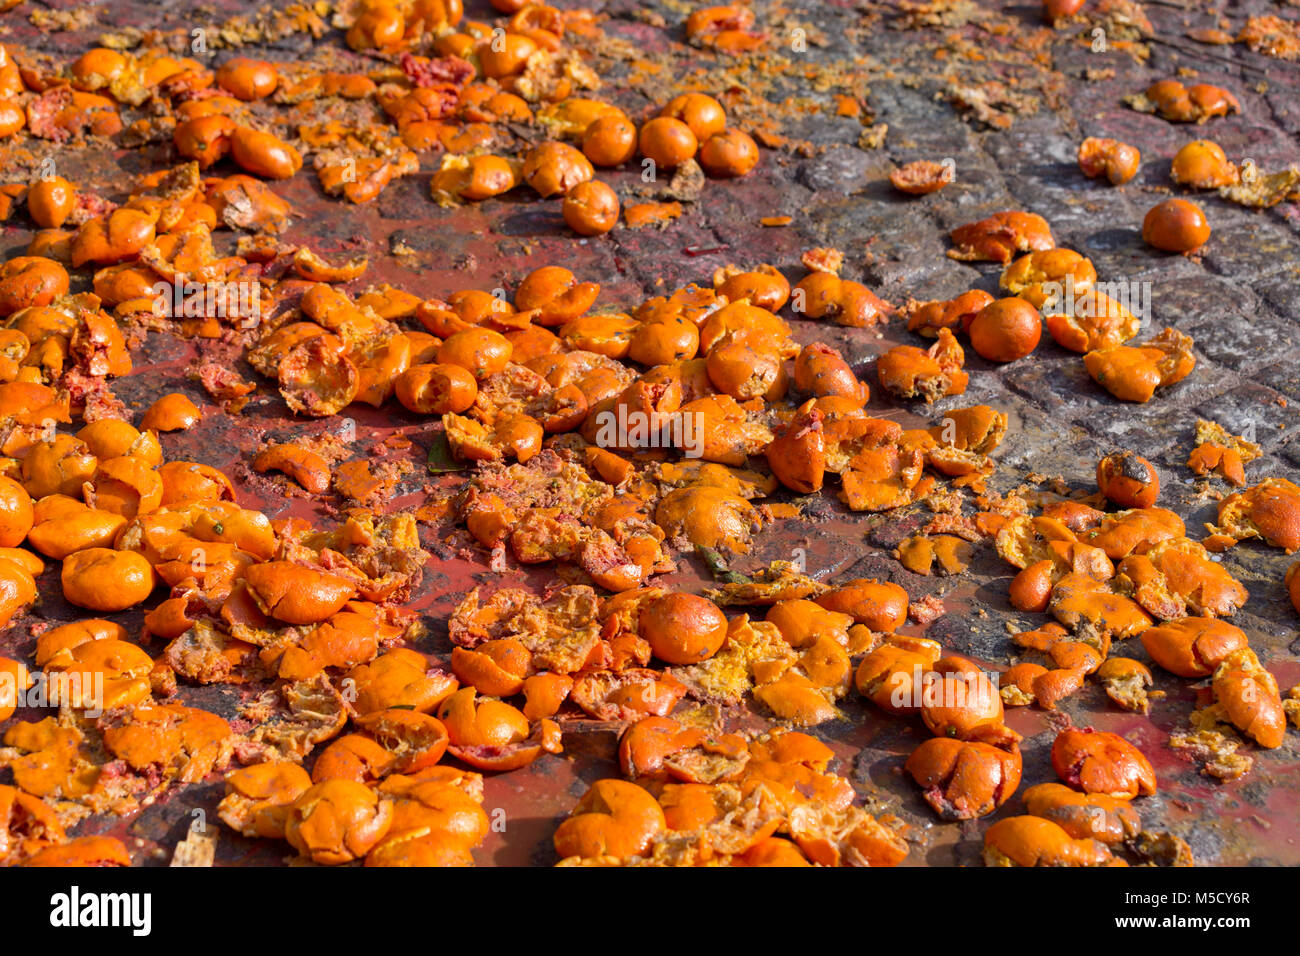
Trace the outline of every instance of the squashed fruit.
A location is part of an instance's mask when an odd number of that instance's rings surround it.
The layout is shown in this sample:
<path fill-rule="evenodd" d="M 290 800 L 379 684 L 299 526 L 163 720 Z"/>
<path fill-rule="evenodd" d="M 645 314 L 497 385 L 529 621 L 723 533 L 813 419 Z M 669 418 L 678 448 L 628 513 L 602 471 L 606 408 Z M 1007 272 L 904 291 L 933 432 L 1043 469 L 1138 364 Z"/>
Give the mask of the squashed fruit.
<path fill-rule="evenodd" d="M 979 827 L 988 865 L 1184 865 L 1191 853 L 1174 834 L 1144 831 L 1136 806 L 1161 785 L 1136 739 L 1069 722 L 1064 704 L 1125 710 L 1135 720 L 1169 703 L 1137 645 L 1160 675 L 1209 683 L 1176 744 L 1224 779 L 1246 771 L 1244 748 L 1277 750 L 1298 710 L 1232 618 L 1252 597 L 1218 554 L 1250 538 L 1290 553 L 1300 548 L 1300 488 L 1282 476 L 1244 476 L 1265 446 L 1199 419 L 1189 469 L 1230 483 L 1204 541 L 1193 539 L 1146 447 L 1118 448 L 1068 481 L 999 466 L 1005 438 L 1023 465 L 1023 416 L 987 405 L 958 405 L 1002 377 L 1028 392 L 1065 359 L 1100 416 L 1116 410 L 1082 373 L 1119 401 L 1147 404 L 1197 371 L 1192 338 L 1172 324 L 1139 343 L 1140 313 L 1084 254 L 1058 246 L 1046 210 L 984 208 L 936 239 L 934 263 L 970 280 L 918 302 L 874 251 L 784 245 L 750 250 L 721 228 L 680 255 L 714 257 L 682 286 L 661 260 L 715 205 L 775 227 L 795 220 L 747 206 L 788 164 L 826 151 L 785 135 L 755 81 L 785 27 L 757 6 L 728 4 L 683 11 L 674 44 L 710 69 L 676 79 L 580 7 L 494 0 L 492 21 L 467 19 L 461 0 L 363 0 L 331 12 L 301 6 L 226 31 L 214 58 L 181 56 L 162 34 L 117 35 L 69 60 L 0 45 L 0 139 L 7 159 L 0 220 L 32 234 L 0 264 L 0 620 L 7 637 L 0 675 L 0 864 L 125 866 L 145 858 L 99 830 L 188 787 L 224 785 L 210 805 L 230 835 L 273 842 L 315 865 L 466 866 L 497 831 L 490 778 L 543 779 L 565 760 L 586 771 L 594 726 L 618 752 L 548 835 L 560 866 L 893 866 L 919 856 L 930 837 L 886 809 L 839 740 L 846 722 L 891 721 L 923 735 L 899 766 L 939 821 Z M 1013 569 L 1005 596 L 1020 618 L 990 661 L 938 641 L 940 619 L 1007 611 L 1000 598 L 947 593 L 996 554 Z M 1260 191 L 1214 142 L 1195 140 L 1172 157 L 1173 182 L 1263 207 L 1290 196 L 1291 178 Z M 1211 235 L 1212 206 L 1164 199 L 1130 230 L 1192 270 Z M 951 160 L 889 158 L 890 201 L 945 211 L 974 199 Z M 411 267 L 449 222 L 485 225 L 505 209 L 515 236 L 490 236 L 491 270 L 467 253 L 443 289 Z M 1242 110 L 1229 90 L 1168 79 L 1126 102 L 1171 122 L 1198 124 Z M 809 72 L 804 81 L 846 91 L 784 112 L 832 110 L 876 150 L 888 127 L 870 124 L 859 82 Z M 1142 166 L 1136 145 L 1091 135 L 1076 148 L 1080 172 L 1122 188 Z M 1027 781 L 1015 719 L 1039 719 L 1052 710 L 1051 780 Z M 134 151 L 113 190 L 60 152 L 107 146 Z M 769 546 L 794 529 L 832 539 L 833 573 Z M 662 101 L 627 96 L 614 58 L 662 78 Z M 317 243 L 295 199 L 312 189 L 340 218 Z M 394 231 L 377 254 L 363 216 L 417 218 L 426 229 Z M 1051 0 L 1043 16 L 1058 31 L 1088 15 L 1078 0 Z M 618 265 L 603 288 L 565 248 L 603 254 Z M 141 361 L 160 335 L 187 355 L 183 369 Z M 987 85 L 962 98 L 998 126 Z M 1300 572 L 1279 582 L 1300 608 Z"/>

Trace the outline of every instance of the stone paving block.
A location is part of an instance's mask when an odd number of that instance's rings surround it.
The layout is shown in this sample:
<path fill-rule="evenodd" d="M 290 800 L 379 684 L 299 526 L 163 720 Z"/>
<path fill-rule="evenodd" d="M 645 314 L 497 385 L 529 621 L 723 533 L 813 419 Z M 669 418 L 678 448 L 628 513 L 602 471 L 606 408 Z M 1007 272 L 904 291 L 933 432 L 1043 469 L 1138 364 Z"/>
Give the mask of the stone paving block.
<path fill-rule="evenodd" d="M 1198 352 L 1217 364 L 1239 372 L 1248 379 L 1256 379 L 1262 357 L 1300 354 L 1300 326 L 1263 309 L 1251 313 L 1240 309 L 1230 300 L 1225 300 L 1221 307 L 1198 319 L 1180 322 L 1175 326 L 1194 338 Z"/>
<path fill-rule="evenodd" d="M 1268 387 L 1250 382 L 1245 382 L 1236 385 L 1196 407 L 1193 412 L 1201 417 L 1215 421 L 1233 433 L 1251 437 L 1268 451 L 1290 436 L 1287 429 L 1294 430 L 1300 423 L 1295 408 L 1278 402 L 1279 394 Z"/>

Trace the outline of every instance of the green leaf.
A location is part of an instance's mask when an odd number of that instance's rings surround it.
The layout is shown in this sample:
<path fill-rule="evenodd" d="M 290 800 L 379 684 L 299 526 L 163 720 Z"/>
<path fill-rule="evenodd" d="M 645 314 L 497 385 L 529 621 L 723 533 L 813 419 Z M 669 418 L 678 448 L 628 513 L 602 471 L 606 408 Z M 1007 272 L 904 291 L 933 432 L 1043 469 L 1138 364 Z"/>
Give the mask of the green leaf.
<path fill-rule="evenodd" d="M 456 460 L 451 451 L 445 432 L 440 432 L 435 435 L 429 450 L 427 460 L 429 473 L 440 474 L 463 471 L 466 467 L 465 463 Z"/>
<path fill-rule="evenodd" d="M 751 579 L 739 573 L 730 570 L 720 553 L 715 549 L 697 545 L 695 550 L 704 562 L 716 580 L 732 584 L 746 584 L 753 583 Z"/>

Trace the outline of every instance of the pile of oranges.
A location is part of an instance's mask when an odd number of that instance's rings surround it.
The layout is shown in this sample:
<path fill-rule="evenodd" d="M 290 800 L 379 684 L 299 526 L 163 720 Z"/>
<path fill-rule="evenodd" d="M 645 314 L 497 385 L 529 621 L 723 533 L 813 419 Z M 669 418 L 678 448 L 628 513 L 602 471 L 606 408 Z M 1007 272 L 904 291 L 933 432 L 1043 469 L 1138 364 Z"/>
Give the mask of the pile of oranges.
<path fill-rule="evenodd" d="M 1205 422 L 1188 466 L 1235 484 L 1203 542 L 1161 506 L 1156 468 L 1131 451 L 1103 458 L 1094 494 L 1000 495 L 988 487 L 1008 416 L 984 404 L 953 408 L 921 428 L 869 414 L 872 384 L 830 343 L 797 341 L 795 322 L 830 322 L 860 335 L 901 311 L 850 277 L 837 250 L 809 249 L 795 284 L 776 263 L 749 262 L 616 309 L 600 301 L 602 286 L 556 264 L 529 271 L 512 288 L 427 295 L 383 285 L 360 289 L 369 259 L 334 262 L 283 240 L 294 210 L 269 184 L 313 170 L 324 193 L 365 204 L 440 149 L 429 205 L 489 201 L 525 184 L 583 238 L 617 227 L 622 202 L 596 169 L 737 179 L 760 164 L 758 145 L 707 92 L 683 92 L 640 119 L 595 96 L 601 81 L 566 39 L 599 33 L 591 13 L 499 0 L 500 24 L 466 21 L 459 0 L 364 0 L 347 18 L 346 45 L 378 64 L 361 73 L 233 56 L 215 68 L 162 50 L 97 48 L 57 68 L 0 47 L 0 137 L 64 143 L 105 136 L 172 150 L 164 167 L 137 175 L 119 203 L 53 172 L 0 187 L 0 217 L 32 226 L 30 247 L 0 267 L 0 627 L 31 627 L 30 659 L 0 658 L 0 863 L 31 865 L 130 865 L 132 855 L 113 837 L 71 835 L 85 813 L 128 815 L 162 795 L 219 775 L 226 789 L 216 813 L 229 832 L 282 842 L 317 865 L 470 865 L 491 830 L 483 777 L 563 757 L 566 723 L 580 718 L 617 724 L 619 778 L 597 779 L 553 834 L 564 865 L 898 865 L 920 839 L 896 814 L 865 808 L 814 729 L 840 719 L 850 694 L 929 733 L 903 767 L 941 821 L 976 820 L 1007 806 L 1022 782 L 1021 736 L 1006 725 L 1007 708 L 1055 706 L 1094 682 L 1115 707 L 1145 713 L 1158 698 L 1148 666 L 1111 648 L 1136 637 L 1154 664 L 1179 677 L 1210 680 L 1205 703 L 1176 743 L 1222 779 L 1249 771 L 1248 745 L 1276 749 L 1300 710 L 1230 623 L 1249 595 L 1211 556 L 1252 537 L 1289 552 L 1300 547 L 1300 488 L 1285 479 L 1244 480 L 1259 447 Z M 999 264 L 1001 299 L 982 290 L 902 308 L 908 330 L 933 343 L 886 349 L 874 363 L 877 390 L 919 409 L 965 393 L 972 377 L 959 336 L 987 363 L 1025 361 L 1049 334 L 1118 400 L 1144 403 L 1194 372 L 1193 342 L 1172 327 L 1137 346 L 1134 314 L 1096 289 L 1093 263 L 1056 243 L 1044 217 L 1011 209 L 954 229 L 950 258 Z M 1012 635 L 1017 664 L 992 670 L 904 627 L 929 625 L 944 609 L 887 580 L 821 581 L 792 561 L 733 572 L 760 532 L 833 489 L 849 512 L 925 514 L 896 556 L 914 574 L 958 574 L 981 545 L 1015 568 L 1008 599 L 1039 625 Z M 387 509 L 366 463 L 339 465 L 338 449 L 308 437 L 265 443 L 248 465 L 291 493 L 350 504 L 330 521 L 278 520 L 240 504 L 240 485 L 214 466 L 165 455 L 165 436 L 241 410 L 260 387 L 275 391 L 295 416 L 330 420 L 357 403 L 409 417 L 452 464 L 418 513 Z M 1191 852 L 1176 835 L 1144 828 L 1134 804 L 1159 786 L 1148 758 L 1117 735 L 1065 726 L 1051 748 L 1057 782 L 1028 788 L 1025 809 L 985 831 L 989 865 L 1186 865 Z M 427 625 L 411 607 L 429 559 L 419 522 L 436 523 L 497 573 L 548 565 L 564 583 L 539 594 L 522 587 L 474 587 L 448 618 L 449 654 L 423 653 Z M 136 420 L 113 392 L 146 330 L 238 347 L 257 380 L 210 361 L 195 376 L 221 410 L 163 394 Z M 764 43 L 748 6 L 698 9 L 685 24 L 690 43 L 729 56 Z M 1142 234 L 1157 249 L 1193 254 L 1210 236 L 1198 207 L 1176 198 L 1151 210 Z M 1201 189 L 1240 184 L 1222 149 L 1197 140 L 1175 158 L 1174 180 Z M 1126 144 L 1092 138 L 1079 149 L 1082 171 L 1122 186 L 1141 160 Z M 1236 101 L 1158 84 L 1145 95 L 1171 121 L 1228 113 Z M 32 615 L 48 563 L 56 564 L 63 600 L 91 616 L 49 628 Z M 182 703 L 189 687 L 263 689 L 232 719 Z M 655 580 L 698 555 L 719 579 L 704 595 L 668 590 Z M 903 192 L 921 197 L 947 184 L 939 164 L 920 163 L 892 177 Z M 14 716 L 36 691 L 54 711 L 38 721 Z M 1051 291 L 1067 281 L 1080 298 L 1067 309 Z M 1300 611 L 1300 564 L 1285 581 Z M 122 624 L 132 608 L 144 612 L 138 633 Z"/>

